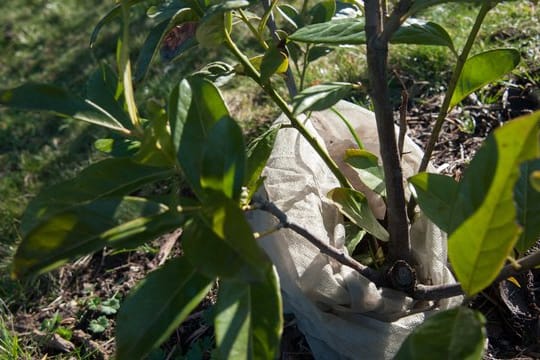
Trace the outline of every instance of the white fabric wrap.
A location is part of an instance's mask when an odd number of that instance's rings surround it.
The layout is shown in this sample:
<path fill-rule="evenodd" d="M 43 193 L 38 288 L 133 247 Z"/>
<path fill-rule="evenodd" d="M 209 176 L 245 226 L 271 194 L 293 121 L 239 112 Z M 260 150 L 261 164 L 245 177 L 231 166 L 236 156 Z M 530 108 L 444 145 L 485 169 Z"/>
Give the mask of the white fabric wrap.
<path fill-rule="evenodd" d="M 279 273 L 285 311 L 294 313 L 300 329 L 305 335 L 316 359 L 388 359 L 393 357 L 407 335 L 435 309 L 444 309 L 457 305 L 461 298 L 440 301 L 436 304 L 415 301 L 392 289 L 380 288 L 353 270 L 320 253 L 318 249 L 302 237 L 287 229 L 276 232 L 258 241 L 271 258 Z M 304 138 L 294 129 L 287 128 L 279 131 L 274 148 L 263 174 L 266 178 L 261 192 L 288 216 L 288 220 L 302 226 L 320 239 L 340 249 L 344 248 L 345 233 L 341 214 L 327 199 L 327 192 L 339 186 L 338 181 Z M 409 230 L 416 260 L 422 265 L 416 271 L 423 284 L 447 284 L 455 281 L 446 265 L 446 235 L 431 222 L 420 216 Z M 368 196 L 370 205 L 379 218 L 384 214 L 385 205 L 376 194 L 366 189 L 354 171 L 343 162 L 344 150 L 355 147 L 352 137 L 346 127 L 333 111 L 313 112 L 305 125 L 327 149 L 331 156 L 353 181 L 354 185 Z M 342 100 L 335 106 L 352 124 L 366 149 L 379 156 L 379 147 L 374 113 Z M 414 174 L 420 163 L 422 151 L 407 137 L 404 148 L 403 165 L 405 178 Z M 277 220 L 267 213 L 256 211 L 247 215 L 255 231 L 264 231 L 276 225 Z M 288 123 L 283 115 L 275 121 Z"/>

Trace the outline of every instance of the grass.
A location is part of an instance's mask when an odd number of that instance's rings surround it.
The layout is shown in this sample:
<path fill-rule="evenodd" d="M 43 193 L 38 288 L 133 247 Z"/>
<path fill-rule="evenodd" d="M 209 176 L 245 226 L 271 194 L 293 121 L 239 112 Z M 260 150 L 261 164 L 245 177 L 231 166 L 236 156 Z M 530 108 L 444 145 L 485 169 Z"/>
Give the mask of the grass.
<path fill-rule="evenodd" d="M 58 274 L 54 273 L 21 283 L 13 281 L 8 277 L 9 259 L 21 237 L 18 228 L 19 220 L 26 205 L 31 197 L 46 186 L 71 177 L 98 157 L 91 144 L 104 133 L 96 128 L 51 115 L 14 111 L 0 107 L 0 225 L 0 297 L 4 303 L 0 312 L 0 359 L 15 359 L 36 358 L 39 353 L 35 344 L 21 346 L 21 341 L 12 328 L 11 320 L 13 312 L 37 309 L 55 298 L 59 291 Z M 79 94 L 83 94 L 85 79 L 100 62 L 112 63 L 118 24 L 105 27 L 100 35 L 96 48 L 90 52 L 87 46 L 93 27 L 98 19 L 110 8 L 111 3 L 98 0 L 51 0 L 46 2 L 35 0 L 11 0 L 3 2 L 0 14 L 0 28 L 4 31 L 0 38 L 0 82 L 2 88 L 15 86 L 27 81 L 54 83 Z M 500 3 L 489 15 L 472 53 L 495 47 L 516 46 L 525 57 L 517 72 L 537 86 L 540 82 L 540 26 L 535 20 L 535 8 L 532 2 L 526 1 Z M 440 93 L 446 85 L 452 66 L 451 53 L 442 47 L 392 46 L 390 63 L 396 74 L 409 85 L 410 97 L 418 99 Z M 246 133 L 255 134 L 277 115 L 278 111 L 254 84 L 239 76 L 221 88 L 232 112 L 241 123 Z M 343 47 L 335 49 L 330 56 L 318 60 L 307 69 L 306 85 L 327 81 L 346 81 L 366 83 L 364 49 Z M 189 57 L 171 64 L 158 63 L 151 70 L 147 81 L 138 91 L 137 98 L 142 103 L 152 100 L 163 102 L 172 87 L 188 70 L 201 67 L 207 60 L 219 58 L 220 54 L 212 50 L 199 49 Z M 476 10 L 468 5 L 453 3 L 428 10 L 422 15 L 448 28 L 459 50 L 463 44 L 468 30 L 472 25 Z M 133 31 L 135 45 L 141 43 L 149 22 L 144 20 L 142 7 L 135 11 Z M 356 102 L 369 106 L 369 99 L 364 91 L 354 96 Z M 401 86 L 394 75 L 392 85 L 397 99 Z M 235 34 L 239 40 L 243 34 Z"/>

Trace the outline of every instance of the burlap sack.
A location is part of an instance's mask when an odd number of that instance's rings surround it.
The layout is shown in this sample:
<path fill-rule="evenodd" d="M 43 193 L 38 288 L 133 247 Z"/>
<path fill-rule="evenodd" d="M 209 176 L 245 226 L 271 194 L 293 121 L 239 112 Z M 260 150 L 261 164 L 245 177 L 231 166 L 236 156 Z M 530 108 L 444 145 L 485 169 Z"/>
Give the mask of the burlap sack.
<path fill-rule="evenodd" d="M 436 304 L 416 301 L 392 289 L 378 288 L 366 278 L 320 253 L 318 249 L 302 237 L 289 230 L 282 230 L 260 240 L 261 245 L 274 262 L 280 277 L 285 311 L 294 313 L 301 331 L 305 334 L 316 359 L 391 359 L 407 335 L 435 309 L 446 309 L 459 303 L 460 298 L 445 300 Z M 263 174 L 266 178 L 261 193 L 287 214 L 289 220 L 303 226 L 320 239 L 338 248 L 344 248 L 345 234 L 342 217 L 326 196 L 329 191 L 339 186 L 338 181 L 310 146 L 295 129 L 280 129 L 273 151 Z M 446 264 L 446 235 L 420 214 L 410 230 L 410 234 L 415 256 L 420 265 L 417 271 L 424 283 L 437 284 L 451 283 L 455 281 Z M 343 162 L 344 149 L 356 147 L 346 127 L 333 111 L 314 112 L 305 122 L 307 127 L 319 140 L 357 188 L 367 194 L 371 208 L 380 218 L 385 210 L 384 202 L 374 193 L 365 188 L 354 171 Z M 366 109 L 341 100 L 336 107 L 353 125 L 367 150 L 379 155 L 379 147 L 374 114 Z M 422 156 L 420 148 L 408 137 L 404 146 L 403 167 L 405 177 L 413 175 L 418 167 Z M 276 225 L 277 221 L 269 214 L 257 211 L 249 214 L 249 219 L 255 231 L 262 231 Z M 287 123 L 287 119 L 282 116 L 275 121 Z"/>

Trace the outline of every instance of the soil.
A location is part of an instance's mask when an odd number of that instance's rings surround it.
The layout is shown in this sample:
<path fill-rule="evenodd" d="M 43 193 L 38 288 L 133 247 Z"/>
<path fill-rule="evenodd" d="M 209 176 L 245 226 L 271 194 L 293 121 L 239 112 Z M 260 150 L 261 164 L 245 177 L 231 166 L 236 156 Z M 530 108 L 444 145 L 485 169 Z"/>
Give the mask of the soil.
<path fill-rule="evenodd" d="M 12 310 L 14 329 L 22 339 L 23 345 L 38 342 L 41 355 L 47 354 L 49 359 L 56 355 L 67 354 L 78 346 L 81 355 L 89 359 L 110 359 L 114 351 L 114 313 L 105 314 L 99 306 L 90 306 L 97 297 L 102 302 L 112 299 L 123 299 L 131 288 L 150 271 L 154 269 L 170 254 L 181 254 L 177 233 L 157 239 L 145 250 L 117 253 L 105 250 L 65 266 L 48 277 L 60 290 L 56 299 L 38 298 L 29 302 L 32 306 Z M 513 358 L 527 359 L 540 358 L 540 270 L 534 270 L 491 287 L 471 301 L 471 306 L 481 311 L 487 317 L 487 332 L 490 344 L 485 359 Z M 512 118 L 539 109 L 538 89 L 521 79 L 512 79 L 505 87 L 493 86 L 487 94 L 502 94 L 495 103 L 485 104 L 476 98 L 469 98 L 466 104 L 449 114 L 434 154 L 433 163 L 440 171 L 459 179 L 467 165 L 485 137 L 495 128 Z M 188 352 L 191 359 L 210 358 L 212 349 L 212 328 L 207 314 L 216 298 L 212 292 L 162 347 L 160 351 L 152 354 L 152 359 L 173 359 Z M 435 97 L 418 103 L 411 103 L 408 118 L 409 135 L 421 146 L 427 141 L 442 98 Z M 280 359 L 308 360 L 313 358 L 308 345 L 296 326 L 294 317 L 286 316 Z M 54 328 L 62 327 L 70 330 L 71 336 L 64 339 L 43 327 L 45 322 L 54 318 L 56 313 L 58 321 Z M 90 324 L 101 317 L 105 317 L 108 323 L 103 332 L 92 332 Z"/>

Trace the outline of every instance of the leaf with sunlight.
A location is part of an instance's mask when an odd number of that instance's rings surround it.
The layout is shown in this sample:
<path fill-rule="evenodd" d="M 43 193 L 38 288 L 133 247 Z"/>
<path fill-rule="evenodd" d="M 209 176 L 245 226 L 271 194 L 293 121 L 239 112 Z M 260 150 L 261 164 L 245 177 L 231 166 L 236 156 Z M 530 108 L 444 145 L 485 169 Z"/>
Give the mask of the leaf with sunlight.
<path fill-rule="evenodd" d="M 377 220 L 368 204 L 366 197 L 361 193 L 353 189 L 341 188 L 335 188 L 328 193 L 328 196 L 333 203 L 337 206 L 339 210 L 355 224 L 361 228 L 364 229 L 378 239 L 384 241 L 388 241 L 389 235 L 387 231 Z"/>
<path fill-rule="evenodd" d="M 496 277 L 502 268 L 506 259 L 510 254 L 519 237 L 520 229 L 516 221 L 516 212 L 513 195 L 516 182 L 519 177 L 519 166 L 522 162 L 539 157 L 538 131 L 540 122 L 540 111 L 511 121 L 496 130 L 488 137 L 471 162 L 459 186 L 458 195 L 455 202 L 451 227 L 456 229 L 450 236 L 448 242 L 450 261 L 461 286 L 468 295 L 474 295 L 490 284 Z"/>
<path fill-rule="evenodd" d="M 491 82 L 498 80 L 503 76 L 513 70 L 520 63 L 520 54 L 518 50 L 512 49 L 495 49 L 480 53 L 469 58 L 465 63 L 461 74 L 450 102 L 449 109 L 450 109 L 459 103 L 470 94 Z"/>
<path fill-rule="evenodd" d="M 268 268 L 265 281 L 254 283 L 245 283 L 233 281 L 221 281 L 217 302 L 215 306 L 215 326 L 218 357 L 224 359 L 238 359 L 242 358 L 255 359 L 275 359 L 278 353 L 283 324 L 281 297 L 277 274 L 273 268 Z"/>

